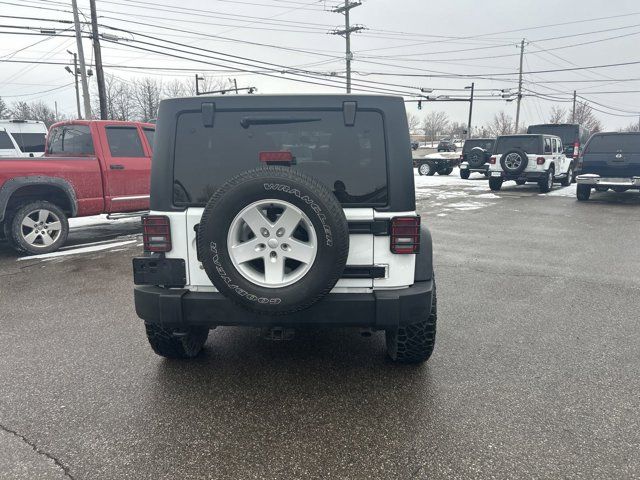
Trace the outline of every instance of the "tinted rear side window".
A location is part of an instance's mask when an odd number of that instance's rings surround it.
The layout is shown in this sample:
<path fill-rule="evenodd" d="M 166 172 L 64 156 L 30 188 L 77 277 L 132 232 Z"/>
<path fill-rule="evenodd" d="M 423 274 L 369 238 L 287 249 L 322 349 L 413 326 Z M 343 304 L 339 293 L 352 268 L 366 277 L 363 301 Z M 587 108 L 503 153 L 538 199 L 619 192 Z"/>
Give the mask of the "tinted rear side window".
<path fill-rule="evenodd" d="M 22 152 L 29 153 L 39 153 L 45 151 L 45 133 L 15 133 L 14 137 L 20 148 Z"/>
<path fill-rule="evenodd" d="M 56 128 L 51 131 L 49 143 L 49 153 L 56 154 L 85 155 L 92 155 L 94 151 L 92 138 L 89 126 L 85 125 L 70 125 Z"/>
<path fill-rule="evenodd" d="M 143 130 L 146 138 L 150 147 L 153 149 L 154 140 L 155 134 L 155 130 L 150 128 L 144 128 Z"/>
<path fill-rule="evenodd" d="M 613 134 L 609 135 L 594 135 L 591 139 L 584 153 L 617 153 L 618 151 L 630 153 L 640 153 L 640 134 L 622 134 L 618 135 Z"/>
<path fill-rule="evenodd" d="M 15 148 L 9 136 L 6 131 L 0 131 L 0 149 L 13 149 Z"/>
<path fill-rule="evenodd" d="M 183 113 L 178 120 L 176 130 L 174 173 L 174 205 L 204 205 L 222 183 L 241 172 L 261 166 L 259 152 L 288 151 L 296 158 L 293 167 L 317 179 L 331 189 L 343 204 L 368 205 L 385 205 L 387 201 L 387 177 L 383 119 L 380 113 L 368 111 L 357 111 L 355 126 L 345 126 L 343 115 L 341 111 L 215 112 L 214 128 L 203 128 L 202 113 Z"/>
<path fill-rule="evenodd" d="M 495 152 L 501 154 L 513 149 L 519 149 L 524 151 L 529 154 L 541 154 L 541 141 L 540 137 L 534 136 L 509 136 L 507 137 L 499 137 L 497 140 Z"/>
<path fill-rule="evenodd" d="M 112 157 L 143 157 L 145 156 L 138 130 L 136 127 L 106 127 L 107 140 Z"/>

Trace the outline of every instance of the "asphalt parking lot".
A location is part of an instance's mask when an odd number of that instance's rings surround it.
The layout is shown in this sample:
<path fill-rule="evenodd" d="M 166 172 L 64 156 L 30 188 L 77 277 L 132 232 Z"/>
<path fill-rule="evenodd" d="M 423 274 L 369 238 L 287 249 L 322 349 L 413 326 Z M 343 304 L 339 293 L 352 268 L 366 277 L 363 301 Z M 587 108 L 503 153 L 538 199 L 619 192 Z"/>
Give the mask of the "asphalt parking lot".
<path fill-rule="evenodd" d="M 98 223 L 71 230 L 69 248 L 52 257 L 20 259 L 0 243 L 0 378 L 0 479 L 263 479 L 640 478 L 640 247 L 640 193 L 597 193 L 585 204 L 575 200 L 575 185 L 540 195 L 535 185 L 517 187 L 510 181 L 494 194 L 480 175 L 462 182 L 455 173 L 448 177 L 415 177 L 418 209 L 433 232 L 439 301 L 437 349 L 428 364 L 418 367 L 397 366 L 385 361 L 383 334 L 365 338 L 350 330 L 298 331 L 293 340 L 277 343 L 264 340 L 256 329 L 220 328 L 211 332 L 203 357 L 191 362 L 165 361 L 151 352 L 133 307 L 130 259 L 141 251 L 137 222 Z"/>

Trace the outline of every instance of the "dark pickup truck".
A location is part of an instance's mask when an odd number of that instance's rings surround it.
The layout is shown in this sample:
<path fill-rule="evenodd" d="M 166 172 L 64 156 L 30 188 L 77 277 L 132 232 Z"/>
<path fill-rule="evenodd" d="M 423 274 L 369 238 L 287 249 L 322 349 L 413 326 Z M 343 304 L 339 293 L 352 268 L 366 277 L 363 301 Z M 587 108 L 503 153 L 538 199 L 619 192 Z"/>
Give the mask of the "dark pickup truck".
<path fill-rule="evenodd" d="M 622 192 L 632 189 L 640 190 L 640 132 L 630 133 L 599 133 L 592 136 L 586 145 L 583 154 L 579 159 L 577 167 L 577 198 L 581 201 L 589 200 L 592 189 L 602 192 L 610 189 L 616 192 Z"/>

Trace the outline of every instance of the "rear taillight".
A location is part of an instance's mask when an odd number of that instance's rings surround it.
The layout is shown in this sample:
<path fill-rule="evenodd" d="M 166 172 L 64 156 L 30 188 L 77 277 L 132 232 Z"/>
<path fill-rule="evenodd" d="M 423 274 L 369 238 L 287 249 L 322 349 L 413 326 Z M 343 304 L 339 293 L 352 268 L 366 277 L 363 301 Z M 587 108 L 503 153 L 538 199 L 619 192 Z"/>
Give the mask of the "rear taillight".
<path fill-rule="evenodd" d="M 420 241 L 420 217 L 393 217 L 391 224 L 391 237 L 390 248 L 392 253 L 399 254 L 414 254 L 419 253 Z"/>
<path fill-rule="evenodd" d="M 143 238 L 144 250 L 148 252 L 166 252 L 170 251 L 172 247 L 171 240 L 170 222 L 167 216 L 152 215 L 142 216 Z"/>
<path fill-rule="evenodd" d="M 537 157 L 536 163 L 538 164 L 536 165 L 544 165 L 545 163 L 545 158 L 543 157 Z"/>
<path fill-rule="evenodd" d="M 575 141 L 573 151 L 573 156 L 574 158 L 578 157 L 579 153 L 580 143 Z"/>
<path fill-rule="evenodd" d="M 496 158 L 495 156 L 491 156 L 489 160 L 489 164 L 496 164 Z"/>

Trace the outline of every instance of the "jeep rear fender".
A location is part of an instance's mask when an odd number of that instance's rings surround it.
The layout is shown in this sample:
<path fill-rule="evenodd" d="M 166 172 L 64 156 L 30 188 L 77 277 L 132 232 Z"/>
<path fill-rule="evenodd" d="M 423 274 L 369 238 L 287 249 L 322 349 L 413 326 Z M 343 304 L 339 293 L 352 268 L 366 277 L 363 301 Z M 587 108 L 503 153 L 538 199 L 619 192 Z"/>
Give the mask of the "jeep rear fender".
<path fill-rule="evenodd" d="M 415 266 L 415 281 L 424 281 L 431 280 L 433 276 L 433 258 L 432 237 L 430 232 L 426 225 L 420 225 L 420 252 L 416 255 Z"/>
<path fill-rule="evenodd" d="M 40 200 L 46 200 L 52 196 L 62 200 L 64 204 L 59 206 L 68 212 L 72 216 L 77 215 L 77 199 L 75 191 L 69 182 L 62 178 L 42 176 L 13 177 L 0 186 L 0 221 L 3 221 L 8 207 L 12 206 L 16 199 L 16 194 L 20 196 L 20 191 L 24 192 L 28 198 L 36 198 Z M 38 195 L 38 187 L 42 187 L 42 195 Z"/>

